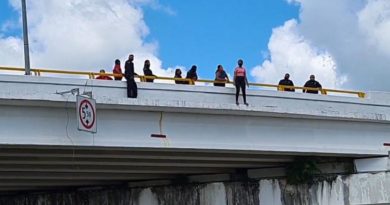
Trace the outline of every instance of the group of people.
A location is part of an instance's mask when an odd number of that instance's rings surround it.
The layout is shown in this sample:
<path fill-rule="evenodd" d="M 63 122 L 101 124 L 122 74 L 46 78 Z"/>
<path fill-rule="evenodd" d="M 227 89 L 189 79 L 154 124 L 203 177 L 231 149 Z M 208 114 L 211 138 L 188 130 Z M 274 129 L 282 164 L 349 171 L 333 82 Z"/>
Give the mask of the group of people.
<path fill-rule="evenodd" d="M 322 85 L 317 81 L 316 82 L 315 77 L 314 75 L 310 75 L 310 79 L 304 84 L 304 87 L 303 92 L 305 93 L 318 94 L 320 89 L 322 89 Z M 287 73 L 286 72 L 284 79 L 280 80 L 278 85 L 282 87 L 281 91 L 294 92 L 295 92 L 294 85 L 293 81 L 289 79 L 290 77 L 291 76 Z M 305 89 L 305 88 L 309 88 L 310 89 Z"/>
<path fill-rule="evenodd" d="M 114 77 L 115 80 L 122 80 L 123 76 L 124 76 L 127 82 L 127 96 L 130 98 L 137 98 L 138 94 L 137 90 L 137 85 L 134 79 L 138 75 L 134 70 L 134 55 L 130 54 L 127 61 L 125 63 L 125 73 L 122 72 L 120 60 L 115 60 L 115 65 L 113 69 Z M 239 59 L 237 63 L 237 66 L 234 71 L 234 76 L 233 83 L 236 88 L 236 93 L 235 97 L 237 106 L 239 103 L 238 98 L 241 90 L 243 97 L 243 101 L 245 105 L 249 105 L 246 100 L 246 87 L 250 87 L 247 78 L 246 71 L 243 60 Z M 191 84 L 198 80 L 197 70 L 197 66 L 193 65 L 189 71 L 188 70 L 185 80 L 182 76 L 182 71 L 176 68 L 174 78 L 176 84 Z M 230 82 L 229 78 L 222 65 L 218 65 L 215 74 L 215 79 L 214 86 L 225 87 L 225 83 Z M 308 80 L 304 86 L 305 87 L 314 89 L 303 89 L 303 92 L 308 93 L 318 94 L 318 90 L 322 88 L 321 84 L 315 80 L 315 76 L 311 74 L 309 82 Z M 281 86 L 283 91 L 295 92 L 294 86 L 293 82 L 289 79 L 290 75 L 287 73 L 284 78 L 279 82 L 279 86 Z M 156 75 L 154 75 L 151 69 L 151 65 L 149 60 L 145 60 L 143 70 L 146 82 L 154 82 Z M 105 74 L 105 70 L 100 70 L 100 75 L 95 79 L 108 80 L 113 80 L 111 77 Z"/>

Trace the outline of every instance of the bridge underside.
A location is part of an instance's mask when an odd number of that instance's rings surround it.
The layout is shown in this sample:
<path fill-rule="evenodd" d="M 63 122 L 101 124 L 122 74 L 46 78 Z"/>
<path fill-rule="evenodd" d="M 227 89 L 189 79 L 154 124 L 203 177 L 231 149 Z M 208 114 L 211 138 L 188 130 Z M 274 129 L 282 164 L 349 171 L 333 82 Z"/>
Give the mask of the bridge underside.
<path fill-rule="evenodd" d="M 292 162 L 294 157 L 287 153 L 275 155 L 271 153 L 248 151 L 214 150 L 168 149 L 160 148 L 156 149 L 144 148 L 120 148 L 53 146 L 38 146 L 24 145 L 12 146 L 2 145 L 0 149 L 0 191 L 4 192 L 17 191 L 62 189 L 72 187 L 119 185 L 128 186 L 132 183 L 139 183 L 152 180 L 169 180 L 186 179 L 186 177 L 201 177 L 207 175 L 222 175 L 233 176 L 243 170 L 264 170 L 277 167 L 282 167 L 287 163 Z M 332 157 L 324 157 L 327 161 L 340 160 Z"/>

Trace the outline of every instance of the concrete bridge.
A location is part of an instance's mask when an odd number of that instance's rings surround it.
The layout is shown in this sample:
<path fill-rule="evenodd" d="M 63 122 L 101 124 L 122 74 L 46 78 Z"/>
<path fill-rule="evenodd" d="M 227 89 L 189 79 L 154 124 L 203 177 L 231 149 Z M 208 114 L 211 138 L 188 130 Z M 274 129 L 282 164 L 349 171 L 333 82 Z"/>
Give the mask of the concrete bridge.
<path fill-rule="evenodd" d="M 260 90 L 248 90 L 248 106 L 235 104 L 233 88 L 149 83 L 139 83 L 139 97 L 135 99 L 126 98 L 126 82 L 25 76 L 0 75 L 0 191 L 51 189 L 61 187 L 135 184 L 148 180 L 178 180 L 186 176 L 186 180 L 203 181 L 202 175 L 217 181 L 222 178 L 234 176 L 243 172 L 250 177 L 259 178 L 273 176 L 275 169 L 293 161 L 295 156 L 318 156 L 329 162 L 381 157 L 387 157 L 389 149 L 383 145 L 390 142 L 390 93 L 376 92 L 368 92 L 365 98 L 341 96 L 330 96 Z M 71 93 L 56 94 L 78 88 L 80 92 L 91 92 L 97 104 L 97 133 L 78 132 L 75 106 L 76 96 Z M 167 138 L 154 138 L 151 134 L 163 134 Z"/>

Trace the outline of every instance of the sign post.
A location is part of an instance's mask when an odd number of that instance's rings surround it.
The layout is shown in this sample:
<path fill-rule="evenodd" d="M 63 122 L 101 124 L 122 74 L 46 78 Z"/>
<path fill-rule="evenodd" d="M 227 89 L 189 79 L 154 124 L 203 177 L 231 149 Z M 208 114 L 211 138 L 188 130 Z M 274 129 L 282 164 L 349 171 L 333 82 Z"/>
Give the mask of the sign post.
<path fill-rule="evenodd" d="M 21 1 L 22 5 L 22 13 L 23 29 L 24 47 L 25 65 L 25 75 L 31 75 L 30 66 L 29 48 L 28 32 L 27 19 L 26 2 L 26 0 L 23 0 Z"/>
<path fill-rule="evenodd" d="M 98 132 L 97 131 L 96 108 L 96 103 L 94 99 L 78 95 L 77 98 L 77 112 L 78 130 L 83 131 L 94 133 Z"/>

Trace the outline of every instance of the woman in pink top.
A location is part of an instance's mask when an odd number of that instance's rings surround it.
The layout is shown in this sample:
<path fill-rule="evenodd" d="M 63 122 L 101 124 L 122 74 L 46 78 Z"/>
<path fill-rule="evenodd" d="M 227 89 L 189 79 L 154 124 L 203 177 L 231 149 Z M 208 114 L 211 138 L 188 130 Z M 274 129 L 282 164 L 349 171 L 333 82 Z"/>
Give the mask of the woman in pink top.
<path fill-rule="evenodd" d="M 248 106 L 249 105 L 246 100 L 246 86 L 250 87 L 249 86 L 246 75 L 246 71 L 244 67 L 243 66 L 243 60 L 239 59 L 238 62 L 238 66 L 239 67 L 235 68 L 234 75 L 234 82 L 236 89 L 236 104 L 239 105 L 238 99 L 239 95 L 240 89 L 241 88 L 243 96 L 244 104 Z"/>
<path fill-rule="evenodd" d="M 120 64 L 120 60 L 118 59 L 115 60 L 115 65 L 113 71 L 114 74 L 119 74 L 123 75 L 122 72 L 121 66 Z M 122 76 L 115 76 L 114 79 L 116 80 L 120 80 L 118 81 L 122 80 Z"/>

